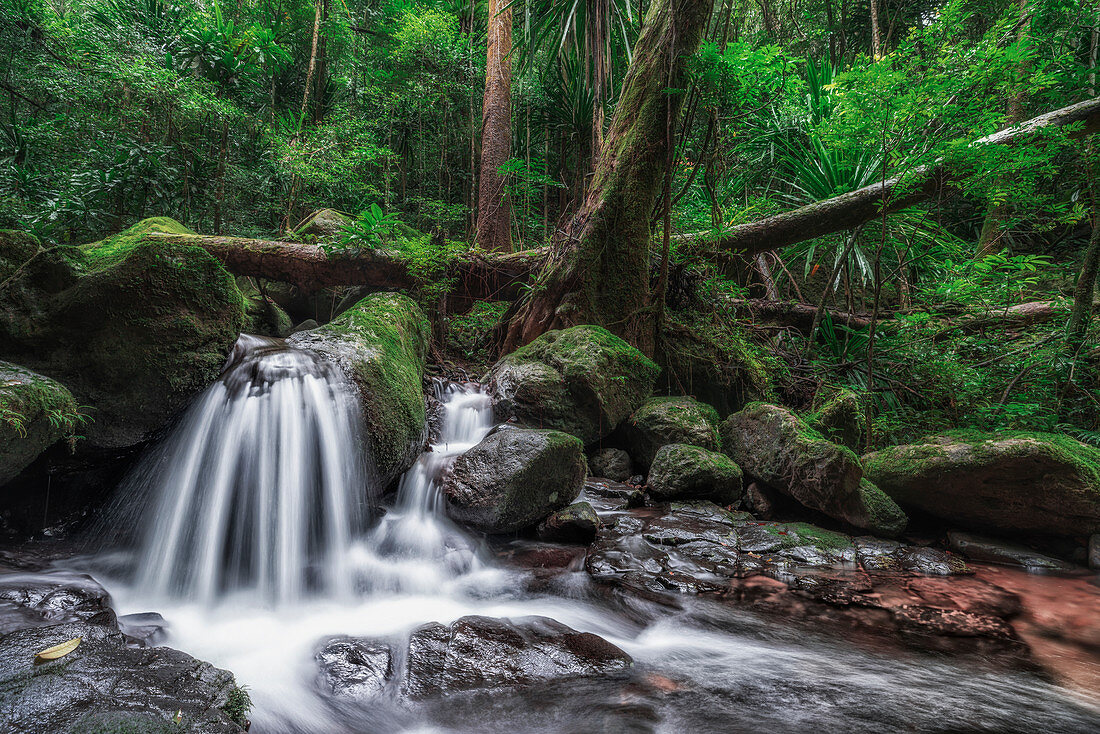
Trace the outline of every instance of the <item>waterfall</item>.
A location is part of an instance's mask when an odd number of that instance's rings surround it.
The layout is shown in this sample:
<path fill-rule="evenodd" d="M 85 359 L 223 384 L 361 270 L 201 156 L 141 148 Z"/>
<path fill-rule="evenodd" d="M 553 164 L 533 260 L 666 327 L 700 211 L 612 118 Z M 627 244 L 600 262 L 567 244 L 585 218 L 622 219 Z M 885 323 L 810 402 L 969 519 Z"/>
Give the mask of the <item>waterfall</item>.
<path fill-rule="evenodd" d="M 242 335 L 220 379 L 200 396 L 139 476 L 152 497 L 138 569 L 138 585 L 150 594 L 209 601 L 227 592 L 252 591 L 269 601 L 292 602 L 308 593 L 348 594 L 351 590 L 346 560 L 348 545 L 361 530 L 373 488 L 369 486 L 363 459 L 359 405 L 354 390 L 337 368 L 311 352 L 287 347 L 279 340 Z"/>

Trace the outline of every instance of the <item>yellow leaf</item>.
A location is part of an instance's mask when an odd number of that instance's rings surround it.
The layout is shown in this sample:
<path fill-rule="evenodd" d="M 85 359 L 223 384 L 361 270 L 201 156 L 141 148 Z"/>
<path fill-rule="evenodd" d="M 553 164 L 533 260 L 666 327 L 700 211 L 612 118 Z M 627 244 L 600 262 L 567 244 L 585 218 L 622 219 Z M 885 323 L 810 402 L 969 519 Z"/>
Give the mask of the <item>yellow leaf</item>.
<path fill-rule="evenodd" d="M 83 639 L 80 636 L 41 651 L 36 656 L 36 661 L 45 661 L 57 659 L 69 654 L 77 648 Z"/>

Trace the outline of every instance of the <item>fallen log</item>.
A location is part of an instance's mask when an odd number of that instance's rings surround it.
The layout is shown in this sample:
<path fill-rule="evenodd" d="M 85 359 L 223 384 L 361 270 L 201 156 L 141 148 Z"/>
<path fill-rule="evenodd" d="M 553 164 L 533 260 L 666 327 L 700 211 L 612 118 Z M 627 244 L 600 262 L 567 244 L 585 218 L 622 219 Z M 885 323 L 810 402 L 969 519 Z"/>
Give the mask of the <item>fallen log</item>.
<path fill-rule="evenodd" d="M 940 330 L 932 339 L 937 341 L 957 331 L 968 334 L 992 328 L 1009 329 L 1026 327 L 1049 321 L 1056 318 L 1068 318 L 1071 303 L 1064 300 L 1053 300 L 1023 303 L 1009 307 L 987 311 L 954 323 Z"/>
<path fill-rule="evenodd" d="M 807 334 L 810 330 L 817 310 L 817 305 L 790 301 L 774 301 L 763 299 L 728 299 L 724 302 L 736 313 L 754 321 L 779 324 L 792 327 Z M 870 314 L 853 313 L 834 308 L 825 308 L 835 324 L 840 324 L 856 329 L 869 328 L 871 321 Z M 889 318 L 888 314 L 879 314 L 883 318 Z"/>

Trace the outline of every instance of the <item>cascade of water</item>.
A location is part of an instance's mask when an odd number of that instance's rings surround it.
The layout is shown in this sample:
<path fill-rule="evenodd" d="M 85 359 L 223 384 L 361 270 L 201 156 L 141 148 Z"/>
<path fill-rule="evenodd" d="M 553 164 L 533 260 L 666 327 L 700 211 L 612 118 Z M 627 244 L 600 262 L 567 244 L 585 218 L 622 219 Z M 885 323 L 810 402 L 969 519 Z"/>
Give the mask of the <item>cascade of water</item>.
<path fill-rule="evenodd" d="M 268 600 L 288 602 L 314 591 L 339 595 L 351 591 L 345 551 L 362 526 L 370 491 L 361 451 L 361 428 L 356 394 L 338 369 L 310 352 L 286 347 L 280 341 L 245 335 L 239 339 L 223 376 L 198 399 L 152 460 L 157 470 L 141 473 L 153 495 L 153 520 L 147 524 L 138 571 L 138 585 L 152 595 L 167 595 L 208 601 L 225 591 L 255 591 Z"/>

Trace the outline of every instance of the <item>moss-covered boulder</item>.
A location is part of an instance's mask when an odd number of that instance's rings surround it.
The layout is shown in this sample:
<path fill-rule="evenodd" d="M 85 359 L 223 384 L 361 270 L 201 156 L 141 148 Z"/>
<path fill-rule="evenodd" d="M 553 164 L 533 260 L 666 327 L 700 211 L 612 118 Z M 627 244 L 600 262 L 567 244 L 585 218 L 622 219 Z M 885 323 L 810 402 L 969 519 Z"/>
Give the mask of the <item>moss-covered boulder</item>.
<path fill-rule="evenodd" d="M 601 327 L 584 325 L 545 333 L 532 342 L 501 359 L 492 370 L 489 383 L 497 413 L 503 417 L 514 417 L 531 426 L 557 429 L 572 434 L 588 444 L 606 436 L 641 405 L 650 393 L 659 370 L 656 364 L 636 349 Z"/>
<path fill-rule="evenodd" d="M 91 421 L 81 430 L 93 445 L 110 448 L 131 446 L 145 439 L 218 374 L 241 329 L 244 317 L 242 297 L 231 275 L 207 252 L 179 237 L 170 242 L 157 238 L 156 233 L 194 234 L 168 218 L 152 218 L 100 242 L 80 247 L 55 247 L 41 252 L 18 271 L 0 292 L 0 344 L 4 344 L 4 357 L 52 378 L 69 388 L 80 405 L 87 406 Z"/>
<path fill-rule="evenodd" d="M 60 439 L 72 435 L 81 418 L 77 405 L 68 389 L 56 381 L 12 364 L 0 361 L 0 486 L 17 475 L 47 448 Z"/>
<path fill-rule="evenodd" d="M 423 378 L 430 326 L 421 309 L 408 297 L 394 293 L 377 293 L 366 297 L 329 324 L 293 335 L 286 341 L 289 345 L 313 351 L 337 363 L 358 389 L 373 460 L 383 484 L 388 484 L 410 466 L 422 448 L 425 435 L 426 410 L 423 389 Z"/>
<path fill-rule="evenodd" d="M 723 454 L 696 446 L 684 444 L 671 444 L 663 446 L 655 455 L 647 482 L 650 495 L 659 500 L 709 500 L 721 505 L 737 504 L 741 499 L 743 490 L 742 472 L 735 462 Z"/>
<path fill-rule="evenodd" d="M 344 228 L 348 226 L 352 220 L 338 211 L 328 208 L 323 208 L 312 213 L 293 231 L 296 236 L 309 236 L 333 239 L 342 235 Z"/>
<path fill-rule="evenodd" d="M 448 514 L 453 518 L 486 533 L 509 533 L 534 525 L 551 513 L 570 504 L 582 491 L 586 470 L 583 445 L 576 437 L 559 431 L 516 428 L 504 428 L 493 433 L 457 459 L 443 486 Z"/>
<path fill-rule="evenodd" d="M 600 526 L 600 520 L 593 506 L 588 502 L 583 501 L 574 503 L 562 509 L 552 513 L 538 526 L 537 535 L 539 539 L 550 542 L 581 544 L 588 544 L 594 539 Z"/>
<path fill-rule="evenodd" d="M 867 476 L 902 506 L 909 506 L 956 524 L 991 530 L 1081 536 L 1100 531 L 1100 450 L 1063 435 L 1011 432 L 991 434 L 966 431 L 931 437 L 915 444 L 891 447 L 863 456 Z"/>
<path fill-rule="evenodd" d="M 643 471 L 649 469 L 660 447 L 670 444 L 685 444 L 702 447 L 714 451 L 721 450 L 717 427 L 720 417 L 715 409 L 690 397 L 654 397 L 646 401 L 621 427 L 631 458 Z"/>
<path fill-rule="evenodd" d="M 17 230 L 0 229 L 0 281 L 6 280 L 38 253 L 41 248 L 39 241 L 31 235 Z"/>
<path fill-rule="evenodd" d="M 813 413 L 805 417 L 808 423 L 828 439 L 855 451 L 859 451 L 864 448 L 864 437 L 866 422 L 866 416 L 861 398 L 849 389 L 819 391 L 815 397 Z"/>
<path fill-rule="evenodd" d="M 904 516 L 887 496 L 863 480 L 863 470 L 858 456 L 852 450 L 828 440 L 807 425 L 790 410 L 769 404 L 756 403 L 729 417 L 722 425 L 721 432 L 724 450 L 748 475 L 793 498 L 805 506 L 822 512 L 837 519 L 879 534 L 894 534 L 899 531 L 898 524 Z"/>

